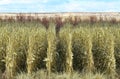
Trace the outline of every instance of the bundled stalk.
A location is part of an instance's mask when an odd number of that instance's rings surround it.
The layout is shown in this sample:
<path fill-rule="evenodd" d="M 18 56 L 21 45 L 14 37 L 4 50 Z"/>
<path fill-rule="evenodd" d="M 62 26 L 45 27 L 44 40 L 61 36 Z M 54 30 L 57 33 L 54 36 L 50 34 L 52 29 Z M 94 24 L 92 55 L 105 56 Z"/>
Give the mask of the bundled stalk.
<path fill-rule="evenodd" d="M 93 31 L 94 32 L 93 39 L 93 46 L 92 50 L 94 58 L 95 68 L 96 66 L 97 71 L 99 71 L 103 73 L 110 74 L 108 75 L 114 76 L 116 72 L 115 69 L 116 71 L 116 67 L 114 53 L 114 39 L 113 34 L 111 34 L 108 30 L 108 28 L 104 29 L 102 28 L 98 28 Z"/>
<path fill-rule="evenodd" d="M 4 72 L 5 70 L 5 63 L 6 51 L 8 39 L 8 37 L 10 33 L 8 30 L 10 28 L 4 27 L 0 27 L 0 31 L 1 29 L 0 34 L 0 71 Z"/>
<path fill-rule="evenodd" d="M 93 57 L 92 52 L 92 43 L 91 36 L 89 30 L 88 30 L 85 28 L 76 28 L 73 32 L 73 41 L 72 39 L 73 45 L 73 55 L 74 53 L 73 60 L 73 66 L 74 70 L 81 71 L 89 72 L 93 71 L 94 67 Z"/>
<path fill-rule="evenodd" d="M 26 30 L 19 28 L 18 29 L 14 28 L 13 32 L 11 32 L 11 34 L 8 39 L 9 39 L 7 47 L 6 60 L 5 59 L 6 63 L 6 69 L 7 77 L 8 79 L 12 79 L 16 74 L 18 72 L 25 70 L 26 64 L 25 60 L 26 62 L 26 55 L 27 51 L 26 53 L 27 49 L 27 38 L 25 30 L 26 32 Z"/>
<path fill-rule="evenodd" d="M 117 72 L 120 73 L 120 28 L 116 29 L 110 29 L 115 32 L 113 33 L 115 37 L 115 44 L 114 49 L 116 61 L 116 64 Z"/>
<path fill-rule="evenodd" d="M 44 60 L 46 61 L 47 73 L 48 77 L 50 78 L 51 71 L 55 72 L 57 70 L 57 66 L 55 65 L 57 65 L 56 60 L 57 60 L 56 56 L 57 54 L 56 49 L 56 45 L 57 41 L 56 40 L 56 36 L 55 25 L 54 24 L 50 24 L 49 29 L 48 27 L 47 38 L 48 45 L 47 52 L 47 58 Z"/>
<path fill-rule="evenodd" d="M 73 34 L 69 33 L 67 39 L 67 46 L 68 44 L 66 55 L 66 72 L 71 74 L 73 70 L 73 61 L 72 63 L 73 59 L 72 46 L 72 35 Z"/>
<path fill-rule="evenodd" d="M 72 46 L 72 40 L 71 27 L 68 23 L 67 25 L 66 23 L 65 28 L 63 28 L 60 30 L 59 37 L 60 41 L 59 42 L 59 51 L 58 49 L 60 60 L 59 58 L 61 65 L 60 63 L 61 67 L 61 71 L 64 71 L 71 74 L 73 70 L 73 62 L 72 64 L 73 59 Z"/>
<path fill-rule="evenodd" d="M 29 35 L 29 44 L 27 58 L 27 72 L 29 73 L 33 73 L 31 72 L 38 70 L 36 69 L 40 69 L 43 68 L 44 70 L 45 66 L 45 62 L 43 61 L 46 56 L 47 48 L 47 44 L 46 33 L 46 29 L 43 27 L 39 27 L 37 28 L 32 28 Z"/>

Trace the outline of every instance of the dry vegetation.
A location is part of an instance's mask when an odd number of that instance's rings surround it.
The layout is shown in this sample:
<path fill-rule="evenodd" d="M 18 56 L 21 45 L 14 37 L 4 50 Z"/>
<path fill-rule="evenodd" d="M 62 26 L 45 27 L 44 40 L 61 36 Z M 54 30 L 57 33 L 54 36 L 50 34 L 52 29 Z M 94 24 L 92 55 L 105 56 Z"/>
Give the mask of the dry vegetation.
<path fill-rule="evenodd" d="M 104 20 L 103 18 L 99 18 L 99 19 L 95 16 L 91 16 L 87 19 L 82 19 L 81 17 L 73 16 L 65 18 L 59 17 L 52 18 L 50 17 L 43 17 L 42 19 L 33 17 L 28 15 L 27 19 L 22 15 L 18 15 L 16 19 L 12 18 L 1 20 L 0 27 L 0 69 L 3 78 L 12 79 L 66 79 L 117 79 L 120 74 L 120 40 L 119 42 L 120 36 L 120 26 L 119 21 L 118 21 L 114 18 L 113 18 L 109 20 Z"/>

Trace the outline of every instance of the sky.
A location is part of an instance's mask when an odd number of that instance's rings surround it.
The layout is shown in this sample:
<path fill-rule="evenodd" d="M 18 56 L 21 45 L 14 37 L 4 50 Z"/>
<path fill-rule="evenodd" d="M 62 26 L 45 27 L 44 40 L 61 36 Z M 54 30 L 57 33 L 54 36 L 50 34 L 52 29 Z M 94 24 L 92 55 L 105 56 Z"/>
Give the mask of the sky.
<path fill-rule="evenodd" d="M 3 12 L 120 12 L 120 0 L 0 0 L 0 10 L 1 14 Z"/>

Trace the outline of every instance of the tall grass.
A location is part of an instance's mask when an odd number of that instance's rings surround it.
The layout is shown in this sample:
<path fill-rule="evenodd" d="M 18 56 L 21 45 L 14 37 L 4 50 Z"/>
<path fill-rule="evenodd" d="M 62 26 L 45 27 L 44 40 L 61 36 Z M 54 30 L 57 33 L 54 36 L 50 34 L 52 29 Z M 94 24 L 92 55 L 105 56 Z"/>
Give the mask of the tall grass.
<path fill-rule="evenodd" d="M 98 73 L 92 74 L 94 73 L 83 73 L 73 72 L 73 73 L 72 77 L 68 77 L 70 76 L 66 73 L 51 73 L 51 78 L 49 79 L 108 79 L 107 76 L 108 75 Z M 42 70 L 38 71 L 34 73 L 33 73 L 30 75 L 29 75 L 25 73 L 18 74 L 16 77 L 16 79 L 46 79 L 47 76 L 45 71 L 44 70 L 40 71 Z"/>

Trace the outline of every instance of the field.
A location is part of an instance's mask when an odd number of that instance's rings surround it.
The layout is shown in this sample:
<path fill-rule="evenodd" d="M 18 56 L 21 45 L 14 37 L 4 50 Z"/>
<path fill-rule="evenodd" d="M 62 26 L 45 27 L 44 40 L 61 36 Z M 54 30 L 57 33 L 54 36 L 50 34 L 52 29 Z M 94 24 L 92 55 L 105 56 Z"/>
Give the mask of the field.
<path fill-rule="evenodd" d="M 66 18 L 58 16 L 54 17 L 33 18 L 33 16 L 27 16 L 27 20 L 24 15 L 17 15 L 15 19 L 15 17 L 6 17 L 6 19 L 2 18 L 0 20 L 0 67 L 1 77 L 4 79 L 119 79 L 120 71 L 120 22 L 119 18 L 116 19 L 115 17 L 104 19 L 103 17 L 90 16 L 87 18 L 83 18 L 76 16 L 70 16 Z"/>

